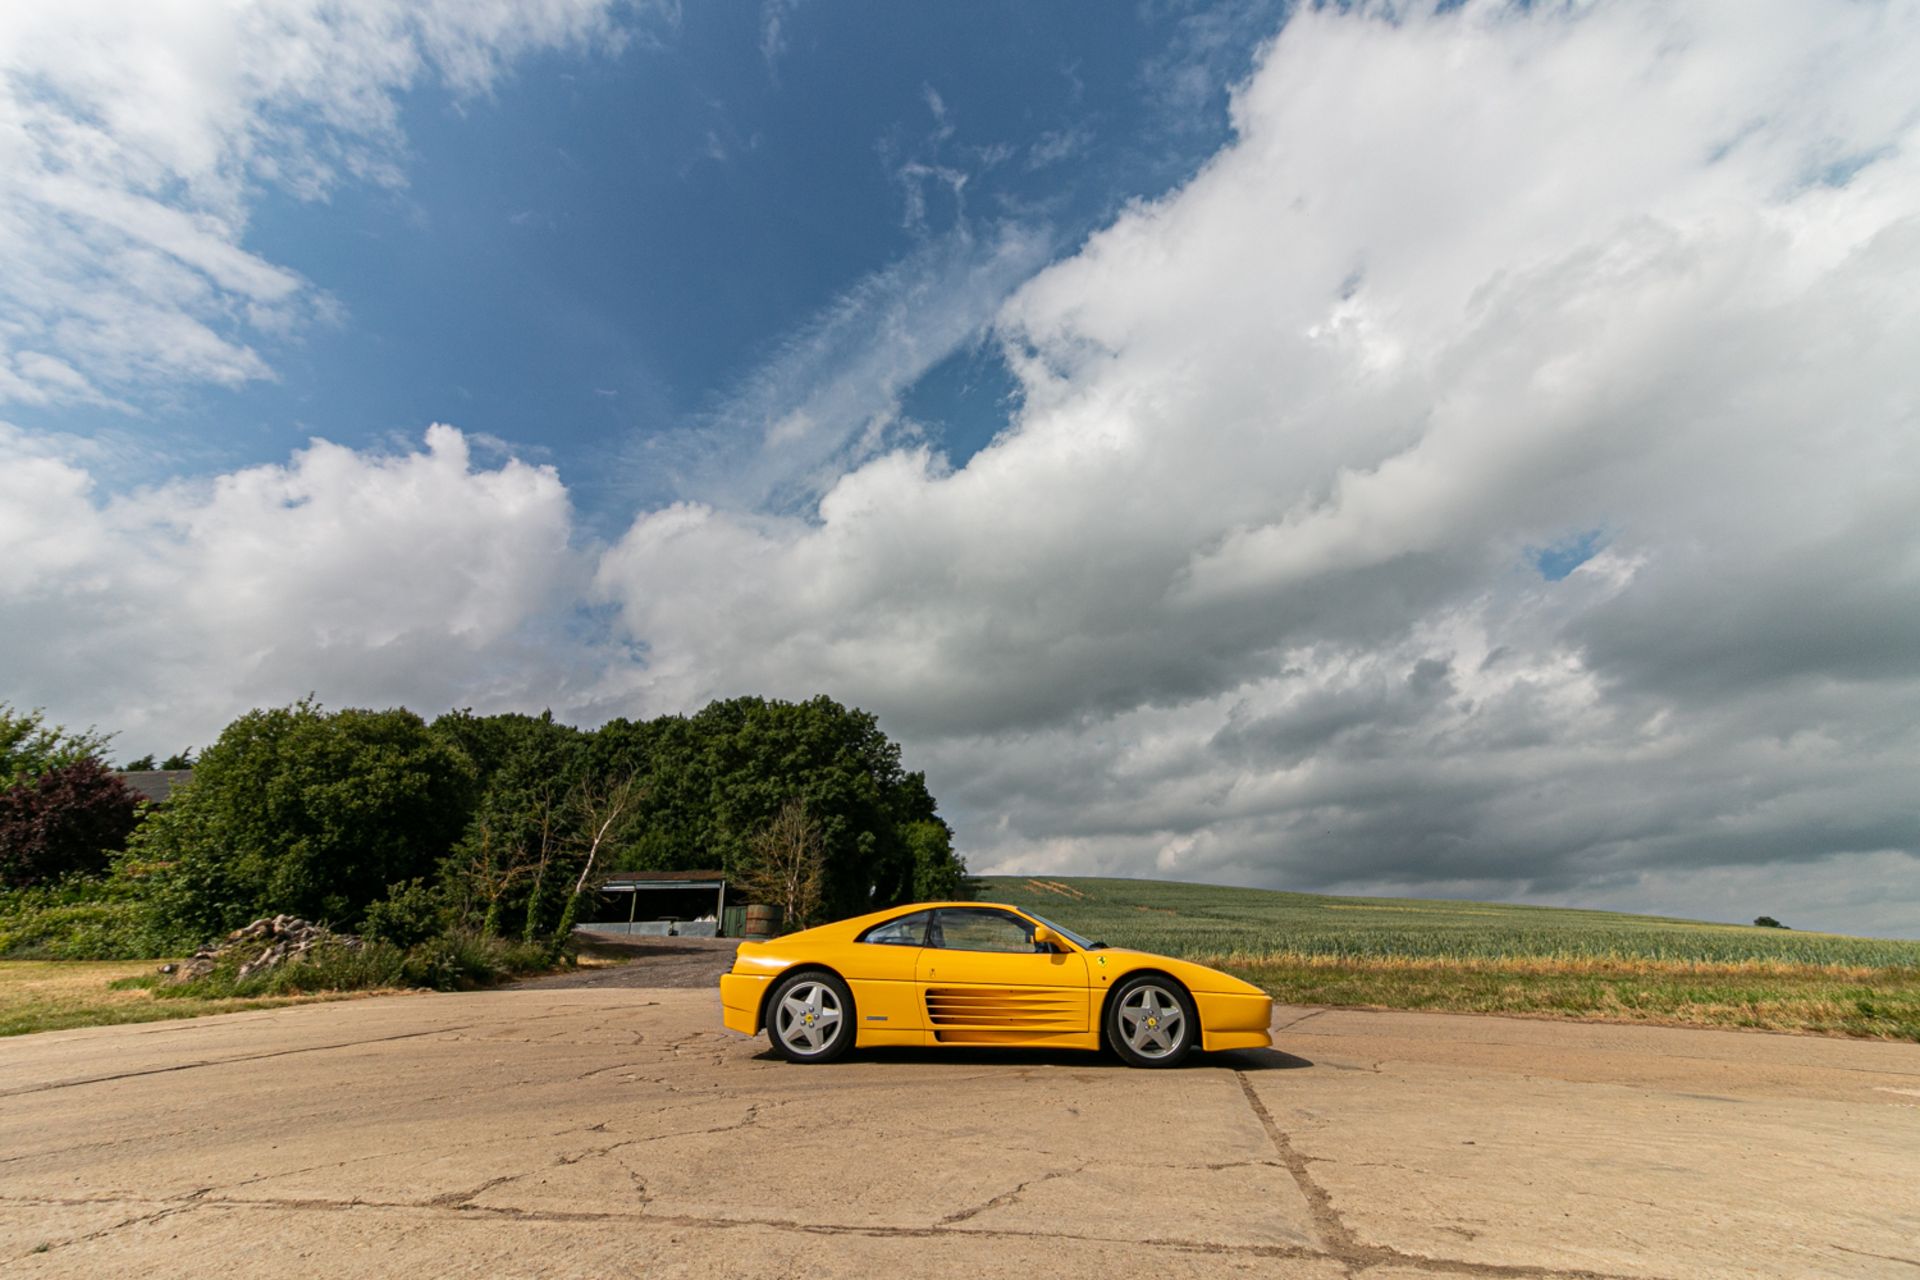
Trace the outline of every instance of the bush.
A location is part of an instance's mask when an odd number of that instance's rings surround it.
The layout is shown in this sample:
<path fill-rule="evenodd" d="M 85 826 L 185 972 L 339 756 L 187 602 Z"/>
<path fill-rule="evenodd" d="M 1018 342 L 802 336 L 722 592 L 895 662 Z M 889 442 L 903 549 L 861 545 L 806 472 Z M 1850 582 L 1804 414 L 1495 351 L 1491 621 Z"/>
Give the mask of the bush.
<path fill-rule="evenodd" d="M 387 942 L 403 948 L 416 946 L 441 933 L 447 927 L 446 914 L 440 895 L 428 888 L 421 879 L 391 886 L 388 895 L 367 908 L 360 932 L 366 939 Z"/>
<path fill-rule="evenodd" d="M 9 786 L 38 777 L 51 770 L 90 759 L 97 761 L 103 758 L 112 737 L 90 730 L 70 732 L 63 726 L 46 724 L 42 710 L 17 712 L 8 704 L 0 702 L 0 786 Z"/>
<path fill-rule="evenodd" d="M 107 869 L 111 855 L 121 849 L 139 821 L 139 800 L 136 794 L 95 759 L 86 758 L 54 767 L 0 791 L 0 887 L 17 888 L 49 883 L 71 875 L 92 875 Z"/>
<path fill-rule="evenodd" d="M 250 713 L 231 724 L 199 758 L 192 783 L 142 826 L 127 855 L 152 865 L 151 897 L 164 920 L 203 937 L 220 934 L 260 916 L 288 913 L 352 929 L 393 884 L 431 874 L 465 828 L 472 805 L 472 768 L 463 752 L 430 732 L 420 718 L 405 710 L 324 712 L 309 701 L 291 707 Z"/>
<path fill-rule="evenodd" d="M 551 967 L 545 945 L 513 942 L 462 931 L 438 936 L 408 951 L 402 973 L 404 985 L 441 990 L 463 990 L 492 984 L 505 978 Z"/>
<path fill-rule="evenodd" d="M 194 940 L 161 930 L 153 914 L 129 887 L 111 882 L 73 879 L 62 883 L 0 894 L 0 959 L 116 960 L 158 958 L 191 950 Z"/>
<path fill-rule="evenodd" d="M 155 983 L 154 994 L 161 998 L 247 998 L 410 987 L 447 991 L 472 989 L 549 967 L 543 947 L 486 938 L 459 930 L 435 937 L 406 949 L 385 941 L 368 941 L 355 948 L 342 940 L 321 943 L 297 960 L 240 979 L 237 971 L 245 956 L 239 952 L 229 955 L 207 976 L 180 983 Z"/>

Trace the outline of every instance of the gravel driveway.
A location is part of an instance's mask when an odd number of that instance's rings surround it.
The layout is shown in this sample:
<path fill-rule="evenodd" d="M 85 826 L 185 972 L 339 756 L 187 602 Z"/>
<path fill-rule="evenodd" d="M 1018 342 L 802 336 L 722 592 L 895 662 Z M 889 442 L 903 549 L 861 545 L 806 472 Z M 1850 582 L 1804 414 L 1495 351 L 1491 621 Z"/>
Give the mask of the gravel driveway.
<path fill-rule="evenodd" d="M 572 972 L 533 979 L 515 985 L 517 989 L 630 988 L 656 988 L 679 989 L 704 987 L 717 989 L 718 978 L 731 967 L 739 939 L 656 937 L 622 938 L 612 935 L 597 935 L 587 945 L 587 953 L 593 960 L 616 962 L 583 967 Z"/>

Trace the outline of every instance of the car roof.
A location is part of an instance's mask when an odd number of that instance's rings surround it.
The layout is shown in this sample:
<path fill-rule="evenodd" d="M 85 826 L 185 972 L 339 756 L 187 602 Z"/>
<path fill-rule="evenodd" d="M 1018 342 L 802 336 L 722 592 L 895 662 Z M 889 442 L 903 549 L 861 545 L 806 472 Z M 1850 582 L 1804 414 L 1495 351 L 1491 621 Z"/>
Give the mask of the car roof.
<path fill-rule="evenodd" d="M 944 900 L 903 904 L 836 921 L 818 927 L 824 929 L 850 927 L 857 931 L 922 911 L 941 909 L 984 909 L 1005 911 L 1024 916 L 1029 914 L 1009 904 L 973 901 Z"/>

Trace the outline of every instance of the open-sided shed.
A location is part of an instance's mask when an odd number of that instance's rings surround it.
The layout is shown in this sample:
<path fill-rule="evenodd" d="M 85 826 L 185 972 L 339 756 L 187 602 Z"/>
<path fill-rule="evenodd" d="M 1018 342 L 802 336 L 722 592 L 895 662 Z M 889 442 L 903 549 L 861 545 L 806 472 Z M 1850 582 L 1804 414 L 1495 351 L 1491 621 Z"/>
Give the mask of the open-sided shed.
<path fill-rule="evenodd" d="M 600 914 L 605 918 L 580 926 L 588 931 L 618 934 L 692 936 L 737 936 L 742 929 L 738 920 L 729 921 L 729 914 L 738 917 L 743 909 L 730 895 L 733 891 L 722 871 L 616 872 L 600 878 L 597 887 L 604 903 Z"/>

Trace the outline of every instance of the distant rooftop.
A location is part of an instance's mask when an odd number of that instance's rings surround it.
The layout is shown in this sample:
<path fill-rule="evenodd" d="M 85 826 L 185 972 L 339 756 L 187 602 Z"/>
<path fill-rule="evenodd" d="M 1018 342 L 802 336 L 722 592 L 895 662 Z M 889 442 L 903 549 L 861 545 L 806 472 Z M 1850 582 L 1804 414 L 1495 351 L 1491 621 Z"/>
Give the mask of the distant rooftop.
<path fill-rule="evenodd" d="M 628 871 L 611 873 L 601 878 L 599 883 L 602 888 L 614 884 L 624 885 L 666 883 L 694 883 L 717 884 L 725 879 L 725 872 L 717 870 L 676 871 Z"/>
<path fill-rule="evenodd" d="M 145 800 L 153 804 L 165 804 L 174 790 L 190 781 L 193 775 L 193 769 L 122 771 L 116 775 Z"/>

